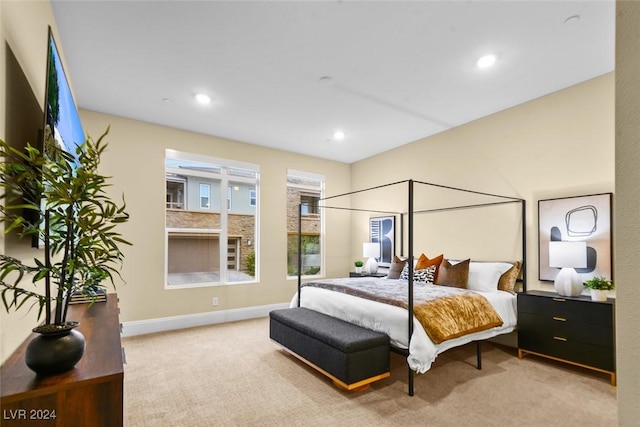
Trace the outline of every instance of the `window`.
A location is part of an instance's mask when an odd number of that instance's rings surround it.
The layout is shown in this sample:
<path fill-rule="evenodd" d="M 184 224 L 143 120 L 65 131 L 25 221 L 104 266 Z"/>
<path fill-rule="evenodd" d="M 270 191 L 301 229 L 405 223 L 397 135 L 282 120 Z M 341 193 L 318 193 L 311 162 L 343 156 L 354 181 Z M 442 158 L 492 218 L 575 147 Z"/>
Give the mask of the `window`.
<path fill-rule="evenodd" d="M 173 175 L 171 176 L 167 175 L 166 182 L 166 209 L 184 209 L 186 193 L 185 188 L 186 180 L 183 176 Z"/>
<path fill-rule="evenodd" d="M 288 276 L 298 276 L 298 216 L 299 208 L 302 215 L 301 221 L 302 275 L 307 276 L 314 276 L 321 275 L 323 263 L 322 224 L 323 213 L 319 206 L 319 202 L 322 197 L 324 182 L 324 176 L 301 171 L 289 170 L 287 177 L 287 227 L 288 249 L 287 257 L 288 267 Z"/>
<path fill-rule="evenodd" d="M 165 169 L 167 190 L 165 239 L 166 243 L 166 274 L 165 287 L 169 289 L 251 282 L 257 281 L 258 265 L 257 254 L 258 216 L 257 203 L 251 204 L 249 196 L 252 192 L 257 195 L 259 179 L 259 167 L 255 165 L 170 150 L 166 150 Z M 231 198 L 236 198 L 235 207 L 231 205 Z M 234 193 L 240 194 L 237 199 Z"/>
<path fill-rule="evenodd" d="M 210 184 L 202 184 L 201 182 L 200 187 L 200 208 L 205 209 L 209 209 L 210 207 L 210 198 L 211 188 Z"/>
<path fill-rule="evenodd" d="M 256 206 L 256 192 L 255 190 L 251 190 L 249 193 L 249 197 L 250 205 L 252 206 Z"/>
<path fill-rule="evenodd" d="M 320 197 L 318 194 L 310 194 L 300 193 L 300 197 L 301 211 L 302 215 L 317 215 L 319 212 L 318 204 Z"/>

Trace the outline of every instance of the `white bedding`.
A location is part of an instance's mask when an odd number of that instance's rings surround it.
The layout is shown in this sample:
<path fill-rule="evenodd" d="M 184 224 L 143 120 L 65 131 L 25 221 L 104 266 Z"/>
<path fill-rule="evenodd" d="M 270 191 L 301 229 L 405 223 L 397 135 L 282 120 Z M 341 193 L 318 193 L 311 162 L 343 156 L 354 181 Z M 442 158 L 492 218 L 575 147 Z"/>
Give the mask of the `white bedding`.
<path fill-rule="evenodd" d="M 391 344 L 398 348 L 409 349 L 408 363 L 412 370 L 419 373 L 423 373 L 430 369 L 431 365 L 439 354 L 451 348 L 465 344 L 475 340 L 485 339 L 513 331 L 517 321 L 516 296 L 510 293 L 502 291 L 488 292 L 475 291 L 486 297 L 503 320 L 502 326 L 445 341 L 438 345 L 432 342 L 417 319 L 413 318 L 413 334 L 408 344 L 408 314 L 406 309 L 330 290 L 308 286 L 304 286 L 301 291 L 301 306 L 374 330 L 387 334 L 391 340 Z M 298 303 L 297 293 L 292 300 L 290 306 L 295 307 Z"/>

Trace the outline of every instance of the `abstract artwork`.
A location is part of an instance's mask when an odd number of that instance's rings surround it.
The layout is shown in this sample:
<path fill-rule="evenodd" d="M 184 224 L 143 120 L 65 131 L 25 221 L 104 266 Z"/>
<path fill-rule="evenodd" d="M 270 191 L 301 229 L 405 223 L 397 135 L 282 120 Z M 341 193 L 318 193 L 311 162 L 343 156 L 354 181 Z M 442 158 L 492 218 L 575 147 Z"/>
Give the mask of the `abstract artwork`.
<path fill-rule="evenodd" d="M 538 201 L 539 243 L 539 281 L 553 281 L 560 269 L 549 267 L 549 242 L 558 241 L 586 241 L 587 268 L 575 268 L 583 281 L 596 276 L 603 276 L 611 281 L 612 275 L 611 206 L 612 193 L 543 200 Z"/>
<path fill-rule="evenodd" d="M 380 257 L 376 258 L 378 265 L 389 267 L 392 263 L 395 252 L 395 217 L 391 216 L 387 217 L 378 217 L 370 218 L 370 242 L 375 243 L 380 243 L 381 250 Z"/>

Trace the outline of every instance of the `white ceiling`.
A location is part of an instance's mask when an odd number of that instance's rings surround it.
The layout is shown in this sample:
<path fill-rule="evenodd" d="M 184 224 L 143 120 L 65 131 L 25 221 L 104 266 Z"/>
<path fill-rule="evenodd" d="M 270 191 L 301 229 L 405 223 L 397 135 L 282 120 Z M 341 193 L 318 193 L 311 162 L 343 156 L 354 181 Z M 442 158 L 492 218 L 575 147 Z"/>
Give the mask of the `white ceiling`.
<path fill-rule="evenodd" d="M 53 8 L 72 85 L 81 108 L 255 144 L 350 163 L 482 117 L 614 70 L 615 1 L 317 1 L 280 2 L 258 1 L 53 1 Z M 492 69 L 477 69 L 475 59 L 491 51 L 498 56 Z M 193 98 L 200 91 L 214 98 L 209 106 L 198 105 Z M 333 141 L 332 133 L 339 128 L 347 134 L 343 141 Z M 330 85 L 319 79 L 331 76 Z M 174 141 L 174 148 L 180 149 L 180 141 Z"/>

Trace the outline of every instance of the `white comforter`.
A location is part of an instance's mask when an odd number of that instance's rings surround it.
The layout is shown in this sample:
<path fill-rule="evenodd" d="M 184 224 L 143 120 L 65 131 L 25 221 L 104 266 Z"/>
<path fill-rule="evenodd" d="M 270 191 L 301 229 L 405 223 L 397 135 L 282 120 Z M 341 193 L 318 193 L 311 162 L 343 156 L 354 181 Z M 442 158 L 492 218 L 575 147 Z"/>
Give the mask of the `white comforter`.
<path fill-rule="evenodd" d="M 377 331 L 387 334 L 390 338 L 391 344 L 398 348 L 409 349 L 408 363 L 412 370 L 419 373 L 423 373 L 430 369 L 431 365 L 439 354 L 451 348 L 465 344 L 475 340 L 485 339 L 513 331 L 517 321 L 516 296 L 504 291 L 486 292 L 477 292 L 487 298 L 503 320 L 502 326 L 445 341 L 438 345 L 432 342 L 417 319 L 413 318 L 413 332 L 410 342 L 408 342 L 408 314 L 406 309 L 334 291 L 308 286 L 304 286 L 301 291 L 301 306 Z M 292 300 L 290 306 L 294 307 L 298 305 L 297 293 Z"/>

